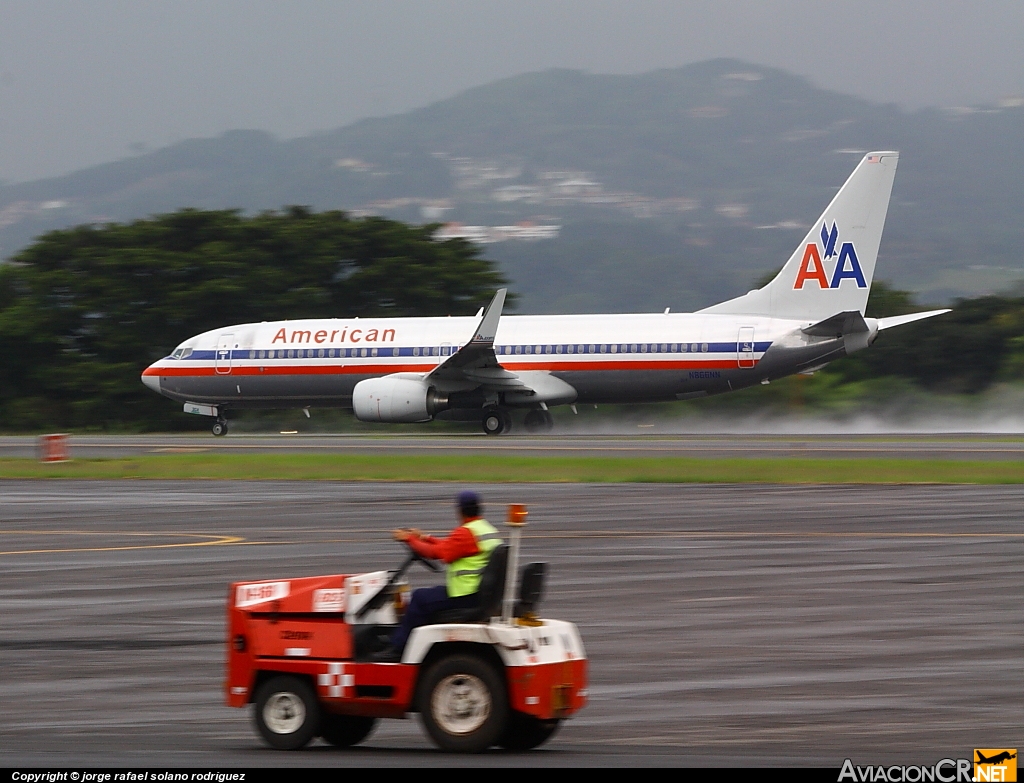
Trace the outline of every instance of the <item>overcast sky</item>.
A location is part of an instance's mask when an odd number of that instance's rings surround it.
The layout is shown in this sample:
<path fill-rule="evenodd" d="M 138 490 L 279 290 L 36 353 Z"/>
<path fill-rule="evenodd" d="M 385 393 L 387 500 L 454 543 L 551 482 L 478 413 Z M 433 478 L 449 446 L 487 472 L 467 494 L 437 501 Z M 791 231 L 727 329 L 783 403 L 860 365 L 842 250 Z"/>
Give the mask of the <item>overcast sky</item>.
<path fill-rule="evenodd" d="M 818 85 L 908 107 L 988 103 L 1024 93 L 1024 0 L 938 0 L 838 2 L 823 0 L 714 0 L 710 2 L 614 0 L 290 0 L 286 2 L 223 0 L 152 2 L 145 0 L 0 0 L 0 180 L 19 181 L 58 174 L 195 136 L 212 136 L 233 128 L 257 128 L 288 138 L 344 125 L 362 117 L 400 112 L 502 77 L 554 67 L 575 68 L 598 73 L 636 73 L 725 55 L 777 67 L 808 77 Z"/>

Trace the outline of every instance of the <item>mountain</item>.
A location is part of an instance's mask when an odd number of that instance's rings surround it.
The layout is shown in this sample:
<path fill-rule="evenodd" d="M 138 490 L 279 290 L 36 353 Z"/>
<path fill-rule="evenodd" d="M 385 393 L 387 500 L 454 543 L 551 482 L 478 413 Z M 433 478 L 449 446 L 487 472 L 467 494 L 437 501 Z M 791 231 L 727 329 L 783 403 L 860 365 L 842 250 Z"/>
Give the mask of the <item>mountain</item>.
<path fill-rule="evenodd" d="M 826 90 L 782 71 L 734 60 L 714 60 L 675 69 L 623 76 L 553 70 L 501 80 L 404 114 L 361 121 L 329 133 L 284 141 L 258 131 L 234 131 L 212 139 L 198 139 L 57 178 L 0 187 L 0 254 L 8 258 L 42 231 L 82 222 L 122 221 L 185 207 L 267 210 L 290 204 L 382 214 L 416 222 L 449 221 L 488 226 L 530 223 L 562 226 L 556 238 L 528 242 L 511 240 L 486 246 L 520 293 L 523 312 L 692 309 L 741 293 L 782 263 L 867 149 L 899 149 L 902 155 L 879 260 L 879 276 L 934 302 L 1001 289 L 1024 278 L 1024 225 L 1017 214 L 1024 195 L 1024 101 L 1005 101 L 999 106 L 909 111 Z"/>

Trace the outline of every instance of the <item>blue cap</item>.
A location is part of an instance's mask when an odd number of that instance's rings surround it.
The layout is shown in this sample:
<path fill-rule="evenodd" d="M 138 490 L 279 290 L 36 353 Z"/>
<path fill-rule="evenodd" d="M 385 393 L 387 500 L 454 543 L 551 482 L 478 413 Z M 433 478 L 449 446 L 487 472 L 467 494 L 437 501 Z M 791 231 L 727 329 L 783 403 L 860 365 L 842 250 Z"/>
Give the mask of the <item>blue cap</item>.
<path fill-rule="evenodd" d="M 461 491 L 457 497 L 457 506 L 461 509 L 468 507 L 479 507 L 481 503 L 479 495 L 472 491 Z"/>

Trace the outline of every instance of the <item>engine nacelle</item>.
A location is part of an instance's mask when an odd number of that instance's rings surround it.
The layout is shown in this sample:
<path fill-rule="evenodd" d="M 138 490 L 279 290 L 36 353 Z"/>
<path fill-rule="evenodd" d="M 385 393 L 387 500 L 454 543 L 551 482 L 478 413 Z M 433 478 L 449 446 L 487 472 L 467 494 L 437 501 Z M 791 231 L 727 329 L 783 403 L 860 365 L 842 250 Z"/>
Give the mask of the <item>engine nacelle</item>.
<path fill-rule="evenodd" d="M 355 385 L 353 392 L 353 408 L 356 416 L 360 421 L 394 423 L 413 423 L 431 420 L 436 413 L 449 407 L 448 397 L 440 393 L 421 378 L 395 374 L 378 378 L 364 380 Z"/>

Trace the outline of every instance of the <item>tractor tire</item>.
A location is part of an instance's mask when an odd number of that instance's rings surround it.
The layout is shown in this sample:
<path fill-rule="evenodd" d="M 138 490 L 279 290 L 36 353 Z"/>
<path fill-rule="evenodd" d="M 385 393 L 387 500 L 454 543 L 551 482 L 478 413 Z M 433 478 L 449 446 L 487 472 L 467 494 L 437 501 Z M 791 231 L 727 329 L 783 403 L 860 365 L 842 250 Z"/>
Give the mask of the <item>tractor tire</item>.
<path fill-rule="evenodd" d="M 544 720 L 516 711 L 512 711 L 505 731 L 499 739 L 497 744 L 506 750 L 513 752 L 527 751 L 539 746 L 551 738 L 557 731 L 561 722 L 557 719 Z"/>
<path fill-rule="evenodd" d="M 472 753 L 482 752 L 496 743 L 505 731 L 509 715 L 506 687 L 503 676 L 490 664 L 477 656 L 466 654 L 455 654 L 438 660 L 426 671 L 421 681 L 418 704 L 424 726 L 436 745 L 445 751 Z"/>
<path fill-rule="evenodd" d="M 371 733 L 377 722 L 376 718 L 360 716 L 340 715 L 329 713 L 324 713 L 321 718 L 320 735 L 325 741 L 336 747 L 348 747 L 359 744 Z"/>
<path fill-rule="evenodd" d="M 305 680 L 293 676 L 279 675 L 268 680 L 259 687 L 255 696 L 255 721 L 259 732 L 267 743 L 274 748 L 285 750 L 297 750 L 308 744 L 320 730 L 320 707 L 312 688 Z"/>

